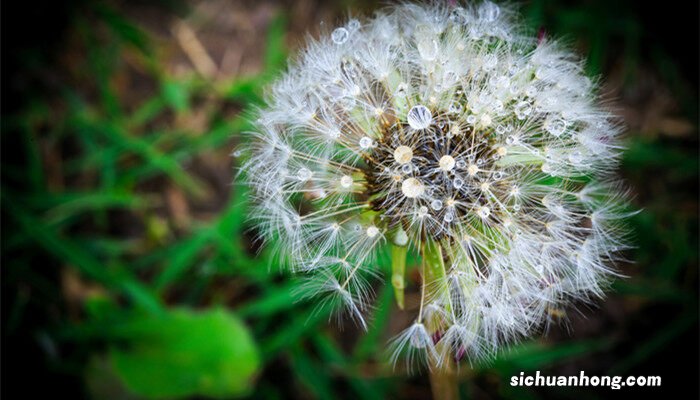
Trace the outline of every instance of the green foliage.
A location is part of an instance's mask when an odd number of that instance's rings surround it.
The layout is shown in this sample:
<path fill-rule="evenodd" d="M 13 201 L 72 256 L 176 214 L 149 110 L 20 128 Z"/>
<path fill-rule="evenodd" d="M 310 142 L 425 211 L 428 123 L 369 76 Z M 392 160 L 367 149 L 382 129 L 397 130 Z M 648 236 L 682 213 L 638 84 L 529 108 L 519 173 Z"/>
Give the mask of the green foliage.
<path fill-rule="evenodd" d="M 146 316 L 137 316 L 113 329 L 113 334 L 124 343 L 111 349 L 110 356 L 118 375 L 133 392 L 151 398 L 169 398 L 199 395 L 214 397 L 227 397 L 245 394 L 251 391 L 255 375 L 259 368 L 260 359 L 256 346 L 249 332 L 239 319 L 219 308 L 202 314 L 184 310 L 174 310 L 158 317 Z"/>

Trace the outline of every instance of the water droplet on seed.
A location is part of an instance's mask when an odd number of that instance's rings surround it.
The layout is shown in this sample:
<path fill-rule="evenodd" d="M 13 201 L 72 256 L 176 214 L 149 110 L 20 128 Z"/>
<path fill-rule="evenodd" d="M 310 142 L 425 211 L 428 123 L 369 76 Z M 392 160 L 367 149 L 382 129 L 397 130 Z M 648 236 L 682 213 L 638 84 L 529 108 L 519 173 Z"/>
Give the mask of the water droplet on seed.
<path fill-rule="evenodd" d="M 367 228 L 366 233 L 368 237 L 372 238 L 378 235 L 379 233 L 379 229 L 375 226 L 371 226 Z"/>
<path fill-rule="evenodd" d="M 452 102 L 448 108 L 448 111 L 453 114 L 458 114 L 462 112 L 463 111 L 463 107 L 462 104 L 456 101 L 454 102 Z"/>
<path fill-rule="evenodd" d="M 430 126 L 432 122 L 432 114 L 430 110 L 426 107 L 422 105 L 417 105 L 412 107 L 409 111 L 407 116 L 407 120 L 409 124 L 412 128 L 417 130 L 424 129 Z"/>
<path fill-rule="evenodd" d="M 339 27 L 332 32 L 331 37 L 332 41 L 337 44 L 341 44 L 345 43 L 348 39 L 349 38 L 349 34 L 348 30 L 342 27 Z"/>
<path fill-rule="evenodd" d="M 479 8 L 478 13 L 479 17 L 483 19 L 487 22 L 492 22 L 496 20 L 500 15 L 500 7 L 492 2 L 488 1 L 482 3 Z"/>
<path fill-rule="evenodd" d="M 417 44 L 417 48 L 422 58 L 427 61 L 432 61 L 436 59 L 438 50 L 438 45 L 436 40 L 432 39 L 420 39 Z"/>
<path fill-rule="evenodd" d="M 514 109 L 516 116 L 519 120 L 523 120 L 527 118 L 531 113 L 532 111 L 532 107 L 530 103 L 525 101 L 522 101 L 517 104 Z"/>
<path fill-rule="evenodd" d="M 372 145 L 372 139 L 366 136 L 365 136 L 360 139 L 359 144 L 362 149 L 369 149 Z"/>
<path fill-rule="evenodd" d="M 353 179 L 352 177 L 348 175 L 344 175 L 341 179 L 340 182 L 342 187 L 345 188 L 349 188 L 351 187 L 353 183 Z"/>
<path fill-rule="evenodd" d="M 297 175 L 298 179 L 303 182 L 308 181 L 312 176 L 312 171 L 304 167 L 303 167 L 298 170 Z"/>
<path fill-rule="evenodd" d="M 488 207 L 484 206 L 483 206 L 478 209 L 477 213 L 479 216 L 480 217 L 485 219 L 486 218 L 490 215 L 490 210 Z"/>
<path fill-rule="evenodd" d="M 566 123 L 563 119 L 557 118 L 553 118 L 545 120 L 544 128 L 551 134 L 558 137 L 565 131 L 566 127 Z"/>

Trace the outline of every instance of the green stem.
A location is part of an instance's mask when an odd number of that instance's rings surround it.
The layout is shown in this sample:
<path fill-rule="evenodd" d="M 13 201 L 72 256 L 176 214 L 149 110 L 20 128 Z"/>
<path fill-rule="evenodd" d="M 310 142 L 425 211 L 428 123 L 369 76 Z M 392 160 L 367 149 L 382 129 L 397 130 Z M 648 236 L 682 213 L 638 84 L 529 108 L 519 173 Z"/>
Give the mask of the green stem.
<path fill-rule="evenodd" d="M 402 246 L 392 245 L 391 248 L 392 272 L 391 282 L 393 287 L 396 301 L 400 309 L 404 310 L 404 298 L 405 278 L 406 258 L 408 246 Z"/>
<path fill-rule="evenodd" d="M 432 289 L 431 298 L 439 297 L 449 299 L 449 287 L 447 286 L 446 275 L 446 270 L 443 256 L 442 247 L 438 241 L 428 240 L 423 245 L 423 256 L 427 265 L 423 285 L 427 284 Z M 451 312 L 451 308 L 448 303 L 446 307 L 448 312 Z"/>
<path fill-rule="evenodd" d="M 449 289 L 446 278 L 446 271 L 442 248 L 441 244 L 436 241 L 429 240 L 423 243 L 423 256 L 425 265 L 423 281 L 423 285 L 430 287 L 433 296 L 437 296 L 447 299 L 445 306 L 448 313 L 452 312 Z M 449 355 L 448 360 L 442 365 L 438 366 L 436 360 L 430 358 L 430 379 L 433 398 L 437 400 L 455 400 L 459 398 L 458 389 L 458 381 L 454 363 Z M 442 329 L 443 321 L 429 321 L 427 325 L 432 332 Z M 445 350 L 439 348 L 445 344 L 438 342 L 438 351 Z"/>

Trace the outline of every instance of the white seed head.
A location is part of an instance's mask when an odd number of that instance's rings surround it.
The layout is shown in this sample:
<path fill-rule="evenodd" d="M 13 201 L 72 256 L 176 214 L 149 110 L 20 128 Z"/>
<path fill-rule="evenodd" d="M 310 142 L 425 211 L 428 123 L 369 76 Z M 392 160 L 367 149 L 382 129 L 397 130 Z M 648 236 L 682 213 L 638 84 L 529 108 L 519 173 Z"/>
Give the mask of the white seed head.
<path fill-rule="evenodd" d="M 253 217 L 263 237 L 276 244 L 285 264 L 309 277 L 306 293 L 334 297 L 363 328 L 373 286 L 366 280 L 377 276 L 377 264 L 387 245 L 407 246 L 413 254 L 425 254 L 431 244 L 441 249 L 445 278 L 428 284 L 415 323 L 395 339 L 397 346 L 439 360 L 487 357 L 504 345 L 535 334 L 554 319 L 546 310 L 563 309 L 571 302 L 602 297 L 611 278 L 618 251 L 627 247 L 627 231 L 623 223 L 625 195 L 613 178 L 620 156 L 619 125 L 597 96 L 596 85 L 582 73 L 582 61 L 556 41 L 530 38 L 511 7 L 487 2 L 460 5 L 404 3 L 379 11 L 369 20 L 354 19 L 308 45 L 271 89 L 255 125 L 242 169 L 252 193 Z"/>

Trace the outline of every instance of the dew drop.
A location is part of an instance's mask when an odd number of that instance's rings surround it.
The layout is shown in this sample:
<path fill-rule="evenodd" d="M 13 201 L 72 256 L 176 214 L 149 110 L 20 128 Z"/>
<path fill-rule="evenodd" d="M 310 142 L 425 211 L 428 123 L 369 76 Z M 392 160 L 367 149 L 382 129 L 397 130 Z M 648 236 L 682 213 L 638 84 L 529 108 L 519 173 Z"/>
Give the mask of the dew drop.
<path fill-rule="evenodd" d="M 351 187 L 353 183 L 353 179 L 352 177 L 348 175 L 344 175 L 340 180 L 341 186 L 344 188 L 349 188 Z"/>
<path fill-rule="evenodd" d="M 407 93 L 408 86 L 405 82 L 401 82 L 397 87 L 396 94 L 397 97 L 401 97 L 402 98 L 406 96 L 406 91 Z"/>
<path fill-rule="evenodd" d="M 348 39 L 349 38 L 349 34 L 348 30 L 342 27 L 339 27 L 332 32 L 331 37 L 332 41 L 337 44 L 341 44 L 345 43 Z"/>
<path fill-rule="evenodd" d="M 464 181 L 460 178 L 458 177 L 453 180 L 453 186 L 455 189 L 459 189 L 463 187 L 464 183 Z"/>
<path fill-rule="evenodd" d="M 409 111 L 407 116 L 407 120 L 410 126 L 415 129 L 418 130 L 427 128 L 432 122 L 432 114 L 430 110 L 426 107 L 422 105 L 417 105 L 412 107 Z"/>
<path fill-rule="evenodd" d="M 418 214 L 421 218 L 422 217 L 426 216 L 428 212 L 428 208 L 425 206 L 420 206 L 418 210 Z"/>
<path fill-rule="evenodd" d="M 366 136 L 365 136 L 360 139 L 359 144 L 362 149 L 369 149 L 372 145 L 372 139 Z"/>
<path fill-rule="evenodd" d="M 349 29 L 354 31 L 360 28 L 360 23 L 357 19 L 353 19 L 349 21 L 347 25 Z"/>
<path fill-rule="evenodd" d="M 476 121 L 476 116 L 472 115 L 468 115 L 470 116 L 467 116 L 466 121 L 468 124 L 472 124 L 473 125 Z"/>
<path fill-rule="evenodd" d="M 454 214 L 450 212 L 449 212 L 445 214 L 444 218 L 443 218 L 445 222 L 450 223 L 454 220 Z"/>
<path fill-rule="evenodd" d="M 402 229 L 400 229 L 396 234 L 394 238 L 394 244 L 395 244 L 399 246 L 405 246 L 408 244 L 409 238 L 406 232 Z"/>
<path fill-rule="evenodd" d="M 500 7 L 492 2 L 488 1 L 483 2 L 479 8 L 478 13 L 479 17 L 483 19 L 487 22 L 492 22 L 496 20 L 500 15 Z"/>
<path fill-rule="evenodd" d="M 334 129 L 329 130 L 327 134 L 332 139 L 336 139 L 340 136 L 341 132 L 336 128 L 332 128 Z"/>
<path fill-rule="evenodd" d="M 378 235 L 379 233 L 379 229 L 375 226 L 371 226 L 367 228 L 366 233 L 368 237 L 372 238 Z"/>
<path fill-rule="evenodd" d="M 545 121 L 544 127 L 548 132 L 554 136 L 559 136 L 565 131 L 566 127 L 566 123 L 563 119 L 557 118 L 552 118 L 554 119 L 549 119 Z"/>
<path fill-rule="evenodd" d="M 407 174 L 411 173 L 412 169 L 412 166 L 409 164 L 405 164 L 401 167 L 401 171 L 405 174 Z"/>
<path fill-rule="evenodd" d="M 303 167 L 298 170 L 297 175 L 298 179 L 303 182 L 308 181 L 312 176 L 312 171 L 304 167 Z"/>
<path fill-rule="evenodd" d="M 453 114 L 458 114 L 462 112 L 463 111 L 463 107 L 461 103 L 454 101 L 456 102 L 452 102 L 448 108 L 448 111 Z"/>
<path fill-rule="evenodd" d="M 571 163 L 576 164 L 581 164 L 581 163 L 583 160 L 583 156 L 581 152 L 577 150 L 568 156 L 570 157 L 568 157 Z"/>
<path fill-rule="evenodd" d="M 487 54 L 483 59 L 483 61 L 482 68 L 486 71 L 493 70 L 491 69 L 495 68 L 498 63 L 498 60 L 496 56 L 492 54 Z"/>
<path fill-rule="evenodd" d="M 442 209 L 443 205 L 442 201 L 440 200 L 433 200 L 430 205 L 433 210 L 438 211 Z"/>
<path fill-rule="evenodd" d="M 511 82 L 509 78 L 505 76 L 500 76 L 496 81 L 496 85 L 501 88 L 507 88 L 510 86 Z"/>
<path fill-rule="evenodd" d="M 438 50 L 438 45 L 436 40 L 432 39 L 423 39 L 418 41 L 417 48 L 422 58 L 427 61 L 432 61 L 436 59 Z"/>
<path fill-rule="evenodd" d="M 530 103 L 525 101 L 521 101 L 515 106 L 514 111 L 516 115 L 516 116 L 519 120 L 523 120 L 525 119 L 530 115 L 532 111 L 532 107 Z"/>
<path fill-rule="evenodd" d="M 489 216 L 491 212 L 489 208 L 485 206 L 483 206 L 479 208 L 477 212 L 478 216 L 484 219 L 488 217 L 490 217 Z"/>

